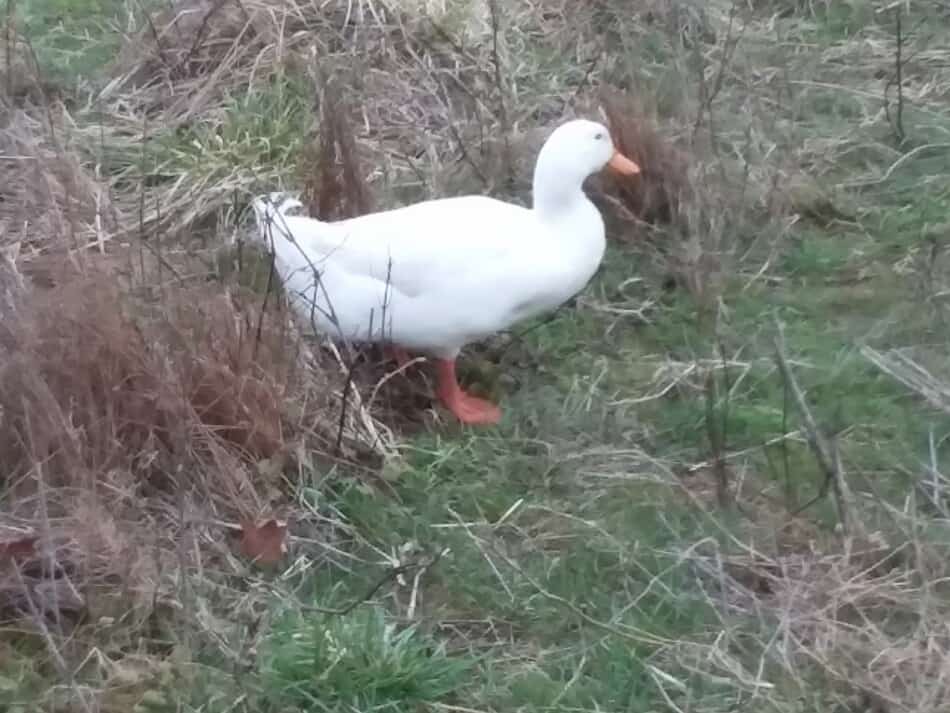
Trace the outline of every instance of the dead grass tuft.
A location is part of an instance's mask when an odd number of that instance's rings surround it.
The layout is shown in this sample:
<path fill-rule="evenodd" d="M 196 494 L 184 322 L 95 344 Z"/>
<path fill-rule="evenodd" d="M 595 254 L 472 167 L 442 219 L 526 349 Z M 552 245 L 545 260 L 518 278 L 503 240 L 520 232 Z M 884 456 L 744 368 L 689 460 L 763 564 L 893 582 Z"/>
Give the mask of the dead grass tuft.
<path fill-rule="evenodd" d="M 131 235 L 141 231 L 131 211 L 115 210 L 109 199 L 111 189 L 95 178 L 80 150 L 66 149 L 61 130 L 69 118 L 55 106 L 39 114 L 28 108 L 8 111 L 0 136 L 2 160 L 0 274 L 0 473 L 0 540 L 10 534 L 17 557 L 0 541 L 0 613 L 24 617 L 43 636 L 54 659 L 69 649 L 66 621 L 124 618 L 122 632 L 130 637 L 159 607 L 178 612 L 184 575 L 212 566 L 214 573 L 234 573 L 246 566 L 227 540 L 243 521 L 272 516 L 287 504 L 284 474 L 292 464 L 302 473 L 319 457 L 351 462 L 388 453 L 386 437 L 364 407 L 350 402 L 341 416 L 346 366 L 331 356 L 316 357 L 300 337 L 279 299 L 208 279 L 204 257 L 179 248 L 163 252 Z M 292 525 L 313 543 L 329 538 L 325 521 L 303 512 Z M 123 186 L 125 201 L 144 188 Z"/>
<path fill-rule="evenodd" d="M 48 130 L 50 120 L 66 111 L 61 105 L 54 104 L 46 108 L 46 117 L 18 109 L 11 109 L 4 118 L 0 134 L 0 243 L 9 248 L 15 244 L 28 252 L 49 250 L 48 237 L 66 238 L 70 248 L 84 248 L 97 243 L 101 246 L 115 224 L 115 213 L 110 199 L 108 186 L 83 166 L 78 156 L 63 147 L 54 131 Z"/>
<path fill-rule="evenodd" d="M 303 189 L 301 198 L 310 215 L 329 222 L 371 213 L 372 205 L 370 190 L 361 167 L 354 130 L 349 118 L 351 110 L 337 81 L 331 81 L 326 87 L 319 101 L 320 119 L 319 132 L 312 136 L 298 163 L 298 169 Z"/>
<path fill-rule="evenodd" d="M 33 290 L 16 311 L 16 321 L 5 330 L 0 398 L 4 421 L 1 452 L 11 482 L 27 476 L 41 463 L 48 483 L 63 486 L 81 485 L 105 471 L 121 468 L 133 481 L 201 463 L 213 454 L 209 442 L 239 452 L 249 460 L 273 457 L 283 444 L 279 404 L 295 388 L 290 337 L 264 321 L 258 341 L 256 312 L 211 289 L 185 288 L 168 293 L 154 306 L 123 292 L 109 273 L 94 271 L 46 290 Z"/>
<path fill-rule="evenodd" d="M 57 609 L 56 601 L 73 601 L 75 609 L 94 614 L 123 605 L 147 611 L 171 591 L 171 572 L 212 560 L 233 568 L 225 538 L 244 519 L 271 512 L 284 501 L 283 470 L 295 452 L 330 452 L 337 434 L 338 410 L 331 370 L 302 369 L 302 346 L 286 321 L 262 313 L 254 300 L 209 284 L 181 285 L 152 299 L 127 289 L 109 271 L 90 268 L 83 274 L 45 289 L 24 289 L 14 300 L 13 319 L 5 319 L 0 343 L 0 459 L 3 463 L 4 523 L 42 536 L 62 573 L 51 578 L 39 559 L 25 562 L 18 582 L 10 571 L 0 573 L 0 609 Z"/>
<path fill-rule="evenodd" d="M 38 66 L 35 54 L 27 39 L 18 32 L 17 23 L 9 14 L 16 6 L 10 2 L 5 9 L 7 14 L 3 18 L 2 36 L 0 36 L 0 111 L 8 111 L 17 106 L 40 106 L 61 95 L 60 88 L 53 83 L 45 80 Z"/>
<path fill-rule="evenodd" d="M 126 40 L 113 66 L 113 71 L 124 88 L 148 88 L 168 92 L 171 99 L 178 97 L 185 82 L 206 80 L 206 89 L 213 90 L 216 82 L 245 54 L 261 52 L 273 38 L 274 24 L 264 16 L 269 9 L 291 19 L 286 13 L 289 3 L 242 3 L 230 0 L 179 0 L 148 18 L 141 30 Z"/>
<path fill-rule="evenodd" d="M 920 514 L 885 507 L 886 513 L 861 512 L 865 523 L 879 522 L 883 529 L 856 537 L 835 534 L 802 517 L 790 515 L 782 506 L 760 492 L 742 499 L 742 511 L 750 518 L 742 535 L 733 538 L 727 552 L 701 542 L 686 553 L 707 597 L 710 608 L 719 613 L 722 625 L 707 644 L 672 645 L 669 652 L 678 665 L 711 682 L 729 679 L 735 687 L 781 710 L 788 700 L 800 698 L 848 709 L 912 713 L 945 709 L 950 701 L 950 632 L 947 628 L 947 552 L 943 542 L 912 536 L 929 528 L 944 528 L 947 520 L 937 521 Z M 686 494 L 713 518 L 716 507 L 711 475 L 692 475 Z M 736 618 L 761 623 L 758 632 L 732 633 Z M 702 481 L 698 492 L 693 479 Z"/>
<path fill-rule="evenodd" d="M 862 704 L 875 711 L 917 711 L 942 710 L 950 701 L 950 682 L 945 675 L 950 668 L 950 633 L 946 625 L 948 612 L 945 600 L 936 594 L 943 588 L 945 552 L 915 551 L 909 547 L 890 548 L 882 541 L 860 543 L 849 539 L 840 553 L 801 552 L 766 561 L 761 559 L 729 562 L 732 567 L 755 573 L 759 581 L 767 583 L 768 596 L 760 597 L 758 607 L 775 619 L 778 633 L 773 651 L 763 653 L 771 664 L 779 665 L 804 691 L 813 686 L 815 676 L 826 681 L 840 704 Z"/>
<path fill-rule="evenodd" d="M 641 167 L 641 174 L 636 177 L 621 177 L 606 171 L 602 179 L 605 193 L 617 200 L 609 202 L 616 219 L 654 224 L 667 224 L 681 219 L 681 204 L 689 199 L 691 189 L 688 156 L 660 134 L 656 127 L 656 120 L 631 94 L 615 90 L 603 90 L 602 95 L 602 106 L 617 148 Z"/>

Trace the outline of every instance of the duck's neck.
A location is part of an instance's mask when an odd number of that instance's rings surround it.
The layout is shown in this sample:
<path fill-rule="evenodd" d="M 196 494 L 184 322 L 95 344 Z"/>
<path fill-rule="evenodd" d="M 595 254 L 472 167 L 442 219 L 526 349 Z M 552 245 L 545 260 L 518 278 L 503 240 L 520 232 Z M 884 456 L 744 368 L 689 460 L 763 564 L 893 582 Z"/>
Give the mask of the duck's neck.
<path fill-rule="evenodd" d="M 546 155 L 542 152 L 536 165 L 533 178 L 532 197 L 534 211 L 543 220 L 557 220 L 566 213 L 586 209 L 591 204 L 582 188 L 586 176 L 579 175 L 575 167 L 558 160 L 555 155 Z"/>
<path fill-rule="evenodd" d="M 575 166 L 556 161 L 539 160 L 535 170 L 533 185 L 533 213 L 547 228 L 541 232 L 545 240 L 555 240 L 558 244 L 553 251 L 566 267 L 563 286 L 568 293 L 573 294 L 583 287 L 597 268 L 603 256 L 606 244 L 603 220 L 599 211 L 582 190 L 583 178 Z"/>

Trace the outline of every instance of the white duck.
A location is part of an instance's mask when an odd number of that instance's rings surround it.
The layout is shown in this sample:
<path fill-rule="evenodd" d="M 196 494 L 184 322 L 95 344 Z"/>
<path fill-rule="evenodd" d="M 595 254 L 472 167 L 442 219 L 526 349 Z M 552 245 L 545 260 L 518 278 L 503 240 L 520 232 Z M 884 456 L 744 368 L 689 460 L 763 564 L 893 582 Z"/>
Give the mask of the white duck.
<path fill-rule="evenodd" d="M 457 383 L 455 361 L 463 346 L 559 306 L 584 288 L 597 269 L 605 252 L 605 231 L 601 215 L 582 190 L 584 179 L 607 166 L 627 175 L 639 173 L 639 166 L 616 150 L 606 127 L 596 122 L 575 119 L 558 127 L 545 142 L 537 159 L 533 182 L 533 207 L 529 209 L 479 195 L 434 200 L 332 223 L 287 214 L 301 203 L 288 198 L 275 205 L 273 196 L 253 201 L 261 239 L 274 252 L 276 269 L 300 316 L 309 321 L 316 330 L 338 338 L 389 345 L 404 364 L 407 348 L 434 357 L 438 368 L 437 394 L 445 406 L 464 424 L 498 423 L 501 413 L 496 405 L 466 393 Z"/>

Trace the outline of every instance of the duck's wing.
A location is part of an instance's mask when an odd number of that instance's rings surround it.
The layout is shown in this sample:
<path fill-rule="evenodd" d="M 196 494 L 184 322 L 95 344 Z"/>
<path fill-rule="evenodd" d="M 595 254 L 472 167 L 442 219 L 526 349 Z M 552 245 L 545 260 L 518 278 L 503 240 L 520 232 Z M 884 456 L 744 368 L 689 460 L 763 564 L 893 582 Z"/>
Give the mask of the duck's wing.
<path fill-rule="evenodd" d="M 386 283 L 409 298 L 459 279 L 470 280 L 481 275 L 490 280 L 493 269 L 503 266 L 517 254 L 524 256 L 524 244 L 537 229 L 532 212 L 518 206 L 489 198 L 473 196 L 423 202 L 404 208 L 366 215 L 336 223 L 324 223 L 310 219 L 286 216 L 286 227 L 317 268 L 323 260 L 331 260 L 336 268 Z"/>

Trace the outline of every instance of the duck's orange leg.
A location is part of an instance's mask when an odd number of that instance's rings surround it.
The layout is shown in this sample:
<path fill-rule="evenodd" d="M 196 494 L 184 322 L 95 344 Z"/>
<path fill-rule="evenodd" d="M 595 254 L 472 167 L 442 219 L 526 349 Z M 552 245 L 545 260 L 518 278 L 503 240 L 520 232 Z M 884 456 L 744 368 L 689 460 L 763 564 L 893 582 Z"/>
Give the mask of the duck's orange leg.
<path fill-rule="evenodd" d="M 499 423 L 501 417 L 501 411 L 499 407 L 486 400 L 472 396 L 462 390 L 457 381 L 455 359 L 436 359 L 438 375 L 437 395 L 445 406 L 463 423 L 475 425 L 487 425 Z"/>
<path fill-rule="evenodd" d="M 405 368 L 411 359 L 407 350 L 401 346 L 388 344 L 384 348 L 384 353 L 387 358 L 395 360 L 399 368 Z"/>

